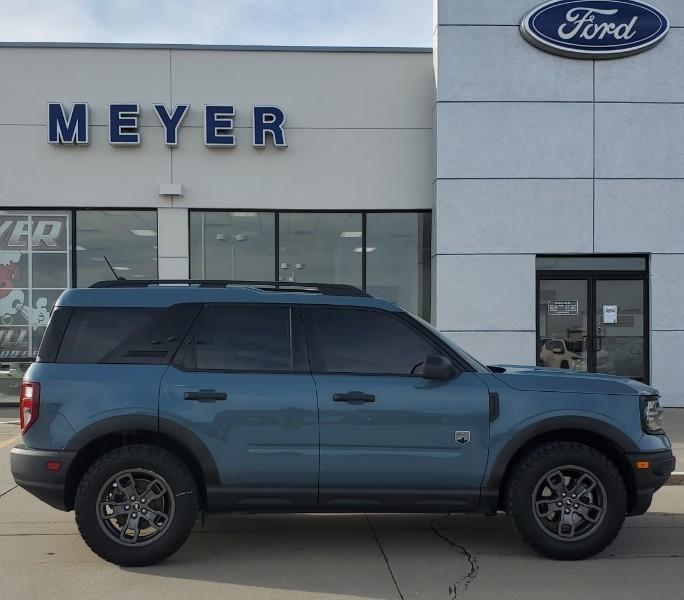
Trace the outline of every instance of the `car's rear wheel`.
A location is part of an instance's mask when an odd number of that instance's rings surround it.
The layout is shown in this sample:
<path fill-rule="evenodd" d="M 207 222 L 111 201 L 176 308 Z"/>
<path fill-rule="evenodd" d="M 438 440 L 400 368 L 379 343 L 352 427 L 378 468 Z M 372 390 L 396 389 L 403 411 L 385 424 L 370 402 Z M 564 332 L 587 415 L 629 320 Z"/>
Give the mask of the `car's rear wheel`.
<path fill-rule="evenodd" d="M 586 445 L 572 442 L 552 442 L 537 447 L 519 462 L 513 471 L 508 488 L 507 508 L 516 528 L 531 547 L 547 557 L 564 560 L 576 560 L 593 556 L 607 547 L 619 533 L 627 513 L 627 495 L 622 477 L 616 467 L 604 454 Z"/>
<path fill-rule="evenodd" d="M 93 551 L 106 560 L 124 566 L 142 566 L 156 563 L 166 558 L 178 550 L 190 534 L 198 512 L 197 486 L 187 466 L 177 457 L 164 449 L 148 445 L 134 445 L 115 449 L 101 457 L 87 470 L 78 487 L 75 501 L 76 521 L 82 537 Z"/>

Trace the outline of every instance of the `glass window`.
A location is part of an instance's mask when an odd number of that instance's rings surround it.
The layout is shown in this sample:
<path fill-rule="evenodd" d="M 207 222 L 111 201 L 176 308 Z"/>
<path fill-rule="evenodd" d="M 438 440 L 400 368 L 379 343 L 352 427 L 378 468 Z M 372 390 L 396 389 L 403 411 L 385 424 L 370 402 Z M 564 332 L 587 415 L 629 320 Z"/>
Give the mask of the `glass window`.
<path fill-rule="evenodd" d="M 196 279 L 264 280 L 271 281 L 274 276 L 275 254 L 275 214 L 266 212 L 190 212 L 190 250 L 191 278 Z"/>
<path fill-rule="evenodd" d="M 430 300 L 431 230 L 431 215 L 427 213 L 368 213 L 367 218 L 367 230 L 366 269 L 367 291 L 371 294 L 395 302 L 413 313 L 429 319 Z"/>
<path fill-rule="evenodd" d="M 125 308 L 121 309 L 93 309 L 75 309 L 70 319 L 57 356 L 57 362 L 66 363 L 129 362 L 117 360 L 120 348 L 129 340 L 150 324 L 164 309 Z"/>
<path fill-rule="evenodd" d="M 36 354 L 45 330 L 51 309 L 60 293 L 70 285 L 71 274 L 70 251 L 70 213 L 62 211 L 0 211 L 0 401 L 18 401 L 19 387 L 23 375 Z"/>
<path fill-rule="evenodd" d="M 358 213 L 281 213 L 279 219 L 279 281 L 305 282 L 338 283 L 362 287 L 362 215 Z"/>
<path fill-rule="evenodd" d="M 436 348 L 411 328 L 393 316 L 375 311 L 365 310 L 320 308 L 311 310 L 309 320 L 314 339 L 314 347 L 311 353 L 313 370 L 319 372 L 374 374 L 419 375 L 422 371 L 422 363 L 428 355 L 441 353 Z"/>
<path fill-rule="evenodd" d="M 79 287 L 87 287 L 100 280 L 110 280 L 115 277 L 104 259 L 108 259 L 118 276 L 128 279 L 157 279 L 157 210 L 140 211 L 124 210 L 79 210 L 76 214 L 77 283 Z"/>
<path fill-rule="evenodd" d="M 203 312 L 191 345 L 195 355 L 188 360 L 184 354 L 183 363 L 200 370 L 269 371 L 293 371 L 293 360 L 290 311 L 288 307 L 255 306 L 251 307 L 236 306 L 234 307 L 208 307 Z"/>

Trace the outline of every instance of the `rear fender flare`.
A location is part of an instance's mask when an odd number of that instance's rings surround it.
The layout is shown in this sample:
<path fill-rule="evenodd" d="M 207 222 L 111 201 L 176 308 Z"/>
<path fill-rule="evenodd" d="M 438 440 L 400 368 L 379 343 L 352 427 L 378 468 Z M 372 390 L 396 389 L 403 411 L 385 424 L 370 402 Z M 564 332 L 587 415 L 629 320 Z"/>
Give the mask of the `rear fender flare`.
<path fill-rule="evenodd" d="M 215 460 L 207 447 L 197 435 L 187 428 L 176 422 L 151 415 L 127 415 L 107 418 L 91 425 L 78 432 L 67 444 L 63 450 L 78 452 L 92 442 L 109 435 L 121 433 L 137 431 L 157 433 L 169 438 L 181 446 L 194 457 L 201 467 L 204 479 L 207 485 L 220 485 L 218 470 Z"/>

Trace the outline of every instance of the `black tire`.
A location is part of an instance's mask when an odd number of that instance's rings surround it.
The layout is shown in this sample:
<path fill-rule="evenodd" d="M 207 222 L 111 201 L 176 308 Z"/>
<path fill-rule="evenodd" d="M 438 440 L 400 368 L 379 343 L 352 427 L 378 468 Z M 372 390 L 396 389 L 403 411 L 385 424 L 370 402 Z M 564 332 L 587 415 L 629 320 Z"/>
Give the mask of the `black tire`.
<path fill-rule="evenodd" d="M 198 511 L 198 493 L 196 483 L 185 463 L 173 454 L 159 447 L 148 445 L 132 445 L 118 448 L 107 453 L 92 464 L 79 483 L 75 499 L 76 522 L 81 535 L 88 546 L 103 559 L 122 566 L 145 566 L 160 562 L 174 553 L 183 545 L 192 530 Z M 164 491 L 160 499 L 152 497 L 157 494 L 149 493 L 150 503 L 146 505 L 139 504 L 122 506 L 124 501 L 119 498 L 105 501 L 107 511 L 129 509 L 117 517 L 113 512 L 111 518 L 100 516 L 102 498 L 112 498 L 112 492 L 123 494 L 126 489 L 138 490 L 139 495 L 136 499 L 139 503 L 147 501 L 142 493 L 146 483 L 151 487 L 157 485 L 158 494 Z M 148 537 L 140 542 L 138 535 L 143 527 Z M 132 515 L 136 517 L 136 528 L 129 528 Z M 124 529 L 123 540 L 116 540 L 116 533 Z M 110 483 L 112 479 L 123 473 L 118 483 Z M 136 507 L 140 507 L 139 513 L 130 513 Z M 158 514 L 158 518 L 150 519 L 152 513 Z M 132 487 L 124 488 L 122 482 Z M 148 476 L 149 480 L 139 479 Z"/>
<path fill-rule="evenodd" d="M 603 454 L 595 449 L 580 443 L 558 441 L 544 444 L 534 449 L 515 466 L 507 490 L 507 510 L 517 531 L 534 550 L 547 557 L 560 560 L 581 560 L 601 552 L 613 541 L 621 529 L 627 512 L 627 495 L 623 479 L 614 464 Z M 595 482 L 594 491 L 581 493 L 583 488 L 588 488 L 593 477 Z M 580 499 L 568 492 L 579 482 L 582 487 L 575 487 L 575 496 L 580 492 Z M 573 481 L 572 474 L 578 474 Z M 571 474 L 566 479 L 563 474 Z M 586 508 L 596 505 L 596 509 Z"/>
<path fill-rule="evenodd" d="M 560 368 L 563 369 L 569 369 L 569 365 L 568 361 L 564 360 L 563 360 L 560 365 Z"/>

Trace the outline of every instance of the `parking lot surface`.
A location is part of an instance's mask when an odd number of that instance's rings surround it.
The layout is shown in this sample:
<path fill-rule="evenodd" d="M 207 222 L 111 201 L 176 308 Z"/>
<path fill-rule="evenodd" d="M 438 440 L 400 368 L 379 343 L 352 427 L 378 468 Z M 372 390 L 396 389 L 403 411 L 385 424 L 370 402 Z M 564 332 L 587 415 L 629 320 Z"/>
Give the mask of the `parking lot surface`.
<path fill-rule="evenodd" d="M 9 469 L 9 450 L 17 441 L 16 410 L 1 409 L 0 414 L 0 598 L 16 600 L 32 599 L 117 598 L 211 599 L 224 598 L 257 599 L 441 599 L 471 598 L 504 600 L 551 598 L 558 600 L 582 598 L 684 600 L 684 486 L 666 487 L 658 493 L 648 515 L 628 519 L 624 530 L 606 551 L 594 559 L 578 562 L 555 562 L 537 556 L 518 538 L 505 516 L 417 515 L 249 515 L 210 517 L 202 528 L 200 522 L 184 547 L 166 562 L 153 567 L 130 569 L 107 564 L 89 551 L 78 535 L 72 514 L 51 509 L 14 485 Z M 684 426 L 684 410 L 677 417 Z M 683 467 L 679 445 L 679 471 Z"/>

